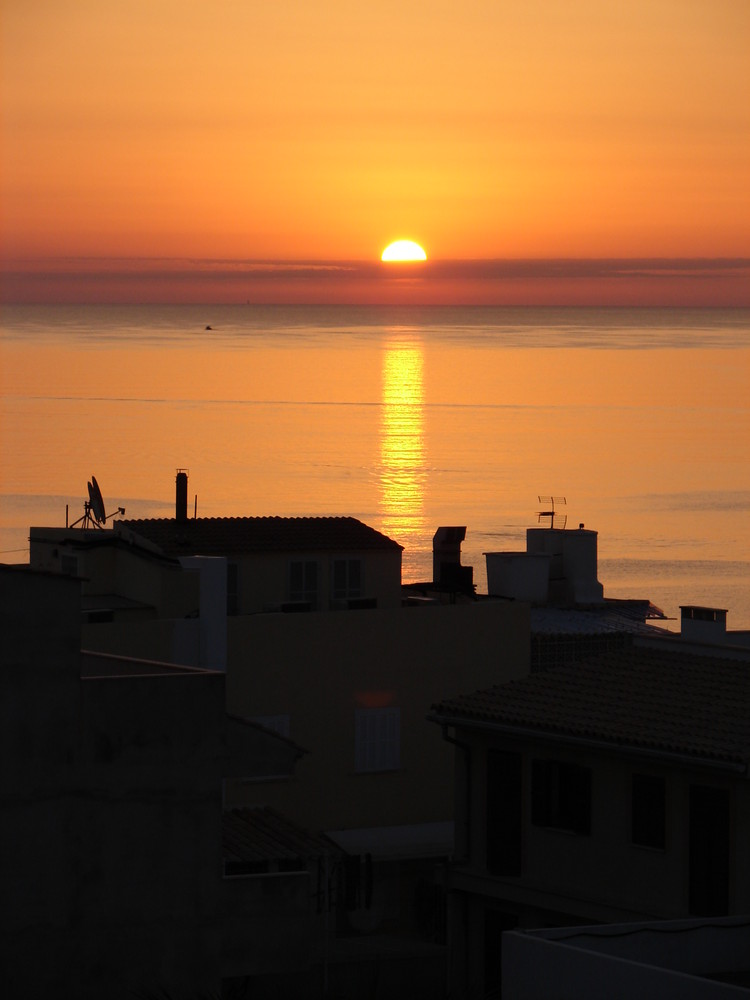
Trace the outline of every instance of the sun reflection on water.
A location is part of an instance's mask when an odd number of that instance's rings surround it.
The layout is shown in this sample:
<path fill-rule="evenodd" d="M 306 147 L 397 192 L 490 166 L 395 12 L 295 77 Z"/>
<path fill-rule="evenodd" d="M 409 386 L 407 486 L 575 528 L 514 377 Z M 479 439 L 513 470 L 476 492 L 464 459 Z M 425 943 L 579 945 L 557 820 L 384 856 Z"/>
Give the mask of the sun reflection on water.
<path fill-rule="evenodd" d="M 410 576 L 409 562 L 416 554 L 416 544 L 424 529 L 424 487 L 426 476 L 424 434 L 423 344 L 420 339 L 397 334 L 387 341 L 383 359 L 382 380 L 382 408 L 380 448 L 380 508 L 383 531 L 404 546 L 404 580 Z"/>

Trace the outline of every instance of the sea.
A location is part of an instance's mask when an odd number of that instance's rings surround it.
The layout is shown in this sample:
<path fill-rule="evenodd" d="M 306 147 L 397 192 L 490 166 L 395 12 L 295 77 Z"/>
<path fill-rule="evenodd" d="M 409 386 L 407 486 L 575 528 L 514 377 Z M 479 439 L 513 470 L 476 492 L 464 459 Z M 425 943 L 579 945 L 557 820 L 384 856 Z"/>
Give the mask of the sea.
<path fill-rule="evenodd" d="M 750 629 L 750 309 L 314 306 L 4 306 L 0 319 L 0 561 L 27 561 L 29 527 L 70 525 L 82 517 L 92 476 L 101 488 L 108 519 L 173 516 L 176 470 L 188 471 L 189 512 L 199 516 L 352 515 L 402 544 L 404 581 L 432 579 L 432 537 L 439 526 L 466 526 L 461 561 L 473 567 L 477 592 L 486 593 L 485 552 L 524 551 L 526 529 L 544 523 L 575 530 L 581 524 L 598 532 L 599 577 L 606 597 L 649 599 L 679 628 L 680 604 L 726 608 L 728 629 Z"/>

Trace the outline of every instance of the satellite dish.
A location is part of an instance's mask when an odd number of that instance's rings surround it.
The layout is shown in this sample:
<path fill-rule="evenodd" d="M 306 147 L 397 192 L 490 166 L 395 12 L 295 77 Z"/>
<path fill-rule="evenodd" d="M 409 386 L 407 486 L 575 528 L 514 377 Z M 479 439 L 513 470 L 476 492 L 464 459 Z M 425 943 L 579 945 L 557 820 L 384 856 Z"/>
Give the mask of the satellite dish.
<path fill-rule="evenodd" d="M 84 515 L 69 526 L 75 527 L 82 523 L 82 528 L 97 528 L 105 525 L 108 518 L 116 514 L 125 515 L 125 507 L 118 507 L 115 512 L 106 515 L 103 497 L 95 476 L 91 476 L 91 481 L 87 483 L 89 500 L 84 502 Z M 68 527 L 67 512 L 66 506 L 66 528 Z"/>
<path fill-rule="evenodd" d="M 106 523 L 106 517 L 104 503 L 100 489 L 95 476 L 92 475 L 92 480 L 88 484 L 88 489 L 91 507 L 95 520 L 100 524 Z"/>

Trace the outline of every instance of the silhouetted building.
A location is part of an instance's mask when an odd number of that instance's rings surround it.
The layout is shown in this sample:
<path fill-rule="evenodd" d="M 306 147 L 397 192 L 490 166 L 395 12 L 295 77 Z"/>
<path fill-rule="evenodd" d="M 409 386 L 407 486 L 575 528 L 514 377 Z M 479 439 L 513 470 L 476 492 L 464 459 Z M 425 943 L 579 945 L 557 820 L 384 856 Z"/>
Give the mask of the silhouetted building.
<path fill-rule="evenodd" d="M 336 912 L 341 903 L 343 878 L 343 852 L 327 837 L 306 830 L 270 808 L 259 807 L 225 810 L 222 819 L 223 862 L 222 899 L 223 926 L 221 962 L 223 990 L 229 997 L 316 996 L 326 992 L 330 943 L 335 934 Z"/>
<path fill-rule="evenodd" d="M 99 615 L 84 625 L 85 644 L 91 648 L 226 670 L 227 710 L 272 729 L 309 751 L 297 765 L 295 781 L 271 777 L 261 785 L 240 776 L 226 782 L 225 799 L 230 807 L 270 806 L 307 829 L 323 829 L 347 856 L 343 893 L 336 920 L 336 940 L 327 953 L 332 985 L 356 996 L 377 970 L 385 989 L 432 997 L 443 983 L 444 901 L 440 870 L 453 851 L 453 752 L 424 720 L 430 705 L 444 690 L 460 690 L 466 683 L 478 687 L 527 674 L 529 657 L 528 605 L 519 602 L 473 599 L 447 604 L 401 600 L 401 545 L 352 518 L 201 518 L 116 522 L 112 531 L 31 529 L 31 562 L 49 567 L 75 556 L 87 598 L 139 607 L 140 619 L 114 611 L 109 622 Z M 469 576 L 445 570 L 446 587 L 465 586 Z M 454 566 L 459 556 L 455 546 L 442 561 Z"/>
<path fill-rule="evenodd" d="M 401 545 L 353 517 L 233 517 L 228 518 L 162 519 L 126 520 L 115 522 L 114 533 L 138 544 L 144 539 L 156 546 L 162 554 L 175 559 L 195 556 L 227 558 L 227 614 L 242 615 L 272 610 L 293 611 L 321 611 L 373 607 L 398 607 L 401 602 Z"/>
<path fill-rule="evenodd" d="M 95 656 L 82 657 L 80 649 L 80 583 L 75 579 L 32 572 L 23 567 L 0 567 L 2 658 L 2 800 L 1 849 L 3 985 L 9 996 L 35 998 L 54 993 L 80 997 L 116 997 L 156 988 L 214 990 L 220 980 L 220 886 L 216 866 L 221 853 L 221 787 L 224 750 L 224 677 L 220 674 L 151 663 L 105 662 L 100 670 Z"/>
<path fill-rule="evenodd" d="M 512 927 L 536 927 L 750 913 L 750 868 L 745 847 L 750 831 L 750 671 L 746 660 L 691 655 L 672 644 L 672 649 L 626 648 L 436 704 L 430 716 L 457 747 L 456 854 L 450 873 L 453 987 L 460 993 L 476 986 L 480 994 L 499 985 L 501 933 Z"/>
<path fill-rule="evenodd" d="M 527 528 L 526 533 L 526 551 L 485 552 L 489 594 L 524 600 L 540 605 L 566 606 L 597 605 L 603 602 L 603 588 L 597 577 L 598 533 L 580 526 L 576 531 L 550 527 Z"/>
<path fill-rule="evenodd" d="M 567 1000 L 571 997 L 605 997 L 609 1000 L 662 1000 L 666 997 L 689 998 L 693 1000 L 725 1000 L 746 996 L 750 982 L 750 923 L 746 917 L 657 921 L 504 932 L 503 937 L 502 1000 Z"/>
<path fill-rule="evenodd" d="M 652 636 L 658 633 L 652 622 L 666 620 L 663 612 L 646 600 L 619 600 L 604 597 L 604 589 L 598 578 L 598 533 L 580 526 L 576 529 L 545 527 L 528 528 L 526 532 L 526 551 L 485 552 L 489 594 L 530 603 L 531 653 L 530 667 L 533 672 L 576 662 L 583 656 L 611 652 L 628 646 L 634 636 Z"/>
<path fill-rule="evenodd" d="M 230 870 L 239 857 L 222 824 L 222 787 L 227 778 L 288 780 L 303 751 L 296 744 L 249 721 L 226 716 L 225 673 L 81 650 L 81 582 L 74 577 L 34 571 L 22 566 L 0 566 L 0 702 L 4 716 L 0 732 L 0 962 L 4 991 L 13 998 L 36 998 L 51 994 L 78 998 L 218 995 L 223 979 L 295 971 L 309 975 L 321 932 L 313 898 L 318 886 L 317 870 L 283 870 L 261 875 Z M 277 816 L 275 822 L 310 847 L 324 843 Z"/>

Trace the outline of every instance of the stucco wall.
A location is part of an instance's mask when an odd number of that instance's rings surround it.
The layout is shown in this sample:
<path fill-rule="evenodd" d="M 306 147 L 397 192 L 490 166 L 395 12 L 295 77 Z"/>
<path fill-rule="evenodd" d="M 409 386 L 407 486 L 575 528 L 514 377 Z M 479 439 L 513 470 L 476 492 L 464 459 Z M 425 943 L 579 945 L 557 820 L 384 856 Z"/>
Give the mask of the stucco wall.
<path fill-rule="evenodd" d="M 508 1000 L 576 1000 L 581 997 L 605 997 L 609 1000 L 631 1000 L 634 996 L 647 1000 L 662 1000 L 666 997 L 678 997 L 682 1000 L 725 1000 L 742 995 L 745 991 L 673 971 L 587 952 L 513 934 L 505 935 L 503 946 L 502 996 Z"/>
<path fill-rule="evenodd" d="M 81 644 L 84 649 L 130 657 L 197 666 L 200 652 L 199 619 L 153 619 L 134 623 L 119 622 L 109 623 L 84 624 L 81 629 Z M 175 657 L 175 633 L 184 630 L 186 634 L 179 655 Z"/>
<path fill-rule="evenodd" d="M 35 569 L 53 573 L 62 573 L 63 555 L 75 558 L 82 594 L 87 595 L 117 595 L 150 607 L 158 617 L 180 617 L 197 611 L 199 606 L 198 574 L 183 572 L 179 566 L 140 547 L 129 547 L 127 542 L 109 530 L 46 528 L 31 527 L 30 532 L 30 564 Z M 126 612 L 131 617 L 145 613 L 137 610 Z"/>
<path fill-rule="evenodd" d="M 729 976 L 747 971 L 748 933 L 746 926 L 718 920 L 701 924 L 684 921 L 648 925 L 628 924 L 594 928 L 587 937 L 586 928 L 558 931 L 504 934 L 502 940 L 502 994 L 510 1000 L 566 1000 L 573 997 L 596 996 L 625 1000 L 636 996 L 652 1000 L 678 996 L 687 1000 L 718 1000 L 746 995 L 746 990 L 727 983 L 712 981 L 709 976 Z"/>
<path fill-rule="evenodd" d="M 485 892 L 497 898 L 509 898 L 518 906 L 578 915 L 581 919 L 678 918 L 689 914 L 689 797 L 691 784 L 712 785 L 730 789 L 730 808 L 736 820 L 748 820 L 748 783 L 738 775 L 671 764 L 657 759 L 596 750 L 575 749 L 559 741 L 520 741 L 466 730 L 458 736 L 471 742 L 472 846 L 471 863 L 468 867 L 480 880 L 486 878 Z M 518 877 L 489 876 L 486 867 L 487 790 L 486 755 L 491 746 L 523 754 L 522 849 L 522 875 Z M 534 758 L 564 761 L 592 769 L 591 832 L 587 835 L 535 825 L 531 822 L 531 763 Z M 666 841 L 664 850 L 634 845 L 631 841 L 631 782 L 633 773 L 664 776 L 666 796 Z M 730 906 L 735 913 L 750 910 L 743 832 L 731 839 L 732 871 Z"/>
<path fill-rule="evenodd" d="M 307 871 L 290 873 L 277 873 L 223 878 L 222 901 L 224 917 L 224 928 L 222 948 L 222 972 L 225 977 L 282 973 L 289 974 L 308 969 L 311 960 L 312 932 L 311 897 L 313 891 Z"/>
<path fill-rule="evenodd" d="M 362 563 L 362 597 L 377 598 L 379 608 L 398 608 L 401 602 L 401 551 L 353 550 L 351 551 L 238 554 L 236 558 L 227 560 L 238 564 L 238 602 L 240 614 L 254 614 L 290 600 L 290 561 L 316 561 L 318 568 L 318 612 L 328 611 L 330 606 L 332 561 L 339 558 L 360 559 Z"/>
<path fill-rule="evenodd" d="M 258 796 L 308 825 L 325 829 L 418 823 L 453 819 L 453 749 L 442 740 L 439 728 L 425 720 L 432 704 L 441 698 L 523 675 L 528 671 L 529 641 L 528 608 L 520 603 L 490 602 L 464 605 L 299 615 L 262 615 L 229 621 L 228 707 L 231 712 L 249 716 L 290 715 L 290 737 L 310 752 L 299 764 L 295 783 L 232 789 L 238 801 L 258 801 Z M 398 706 L 401 710 L 401 768 L 395 772 L 355 774 L 355 711 L 360 707 Z"/>
<path fill-rule="evenodd" d="M 16 998 L 64 995 L 80 998 L 132 996 L 135 989 L 188 986 L 193 990 L 217 990 L 219 980 L 220 924 L 220 799 L 224 706 L 223 676 L 203 674 L 80 679 L 80 583 L 65 577 L 0 569 L 0 634 L 2 638 L 0 754 L 0 880 L 3 904 L 0 910 L 0 965 L 7 994 Z"/>

